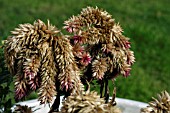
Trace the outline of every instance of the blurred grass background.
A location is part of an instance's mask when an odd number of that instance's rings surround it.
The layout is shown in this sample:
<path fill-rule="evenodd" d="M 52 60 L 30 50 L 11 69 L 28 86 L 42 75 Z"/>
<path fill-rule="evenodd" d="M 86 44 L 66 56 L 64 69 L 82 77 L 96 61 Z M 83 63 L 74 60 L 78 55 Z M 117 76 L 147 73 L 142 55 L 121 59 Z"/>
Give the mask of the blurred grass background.
<path fill-rule="evenodd" d="M 119 22 L 124 30 L 124 35 L 131 38 L 131 50 L 135 52 L 136 61 L 132 68 L 131 74 L 128 78 L 124 78 L 120 76 L 115 80 L 114 86 L 110 81 L 110 88 L 117 87 L 117 97 L 126 98 L 146 102 L 150 101 L 152 96 L 156 96 L 156 94 L 163 90 L 170 92 L 170 46 L 170 37 L 169 33 L 170 27 L 170 0 L 92 0 L 29 0 L 0 0 L 0 40 L 4 40 L 10 35 L 10 31 L 12 30 L 20 24 L 25 23 L 33 23 L 37 19 L 42 19 L 45 23 L 48 18 L 54 26 L 55 24 L 58 28 L 62 28 L 63 22 L 73 15 L 80 13 L 81 9 L 90 6 L 97 6 L 107 11 L 112 15 L 116 22 Z M 27 98 L 28 99 L 36 98 L 36 94 L 34 93 Z"/>

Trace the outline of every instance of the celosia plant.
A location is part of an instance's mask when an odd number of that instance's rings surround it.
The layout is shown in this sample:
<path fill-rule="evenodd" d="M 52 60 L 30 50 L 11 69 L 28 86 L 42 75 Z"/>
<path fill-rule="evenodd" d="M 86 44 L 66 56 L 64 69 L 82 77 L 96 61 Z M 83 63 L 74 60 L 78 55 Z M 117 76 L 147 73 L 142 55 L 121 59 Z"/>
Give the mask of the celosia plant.
<path fill-rule="evenodd" d="M 113 106 L 111 104 L 107 104 L 109 96 L 108 80 L 114 80 L 117 75 L 121 74 L 125 77 L 129 76 L 131 68 L 131 66 L 135 61 L 133 51 L 130 50 L 130 44 L 129 39 L 122 34 L 123 31 L 118 23 L 117 25 L 114 20 L 110 14 L 105 11 L 101 10 L 97 8 L 88 7 L 82 10 L 81 14 L 74 16 L 68 20 L 64 22 L 65 26 L 64 27 L 70 34 L 66 36 L 61 33 L 56 27 L 51 25 L 48 20 L 47 25 L 40 20 L 35 21 L 33 25 L 31 24 L 22 24 L 12 32 L 12 36 L 9 36 L 5 42 L 4 48 L 5 58 L 8 67 L 11 73 L 15 79 L 15 96 L 16 100 L 22 99 L 32 91 L 38 90 L 39 100 L 41 104 L 51 103 L 54 96 L 57 96 L 51 108 L 50 112 L 58 111 L 60 100 L 61 91 L 65 96 L 66 100 L 63 102 L 65 107 L 61 109 L 64 113 L 68 111 L 65 109 L 69 99 L 76 97 L 85 98 L 91 96 L 95 99 L 85 100 L 88 102 L 93 103 L 89 106 L 95 106 L 96 99 L 100 101 L 100 103 L 96 109 L 91 109 L 92 111 L 97 109 L 104 110 L 105 108 L 111 113 Z M 100 98 L 96 93 L 92 92 L 86 92 L 83 85 L 87 84 L 94 80 L 98 80 L 101 86 L 100 91 Z M 83 112 L 83 108 L 82 109 L 76 108 Z M 103 90 L 105 86 L 104 96 L 103 94 Z M 82 99 L 77 99 L 79 100 L 74 102 L 78 102 Z M 105 97 L 105 102 L 104 100 L 102 97 Z M 72 109 L 71 106 L 68 110 Z"/>
<path fill-rule="evenodd" d="M 71 17 L 70 19 L 64 22 L 65 26 L 64 27 L 70 34 L 69 38 L 70 42 L 73 47 L 73 53 L 77 62 L 77 63 L 82 73 L 82 77 L 81 75 L 82 80 L 86 80 L 90 82 L 91 81 L 95 79 L 99 81 L 100 81 L 101 87 L 101 97 L 103 97 L 102 95 L 104 84 L 105 86 L 105 94 L 106 100 L 107 102 L 109 92 L 108 91 L 108 80 L 110 79 L 114 80 L 117 75 L 121 74 L 126 77 L 130 75 L 131 66 L 134 62 L 135 60 L 134 56 L 133 51 L 130 50 L 130 45 L 129 38 L 128 38 L 123 35 L 122 34 L 123 31 L 118 23 L 117 25 L 114 20 L 110 14 L 105 11 L 101 10 L 96 7 L 97 8 L 89 7 L 88 7 L 83 9 L 79 15 Z"/>

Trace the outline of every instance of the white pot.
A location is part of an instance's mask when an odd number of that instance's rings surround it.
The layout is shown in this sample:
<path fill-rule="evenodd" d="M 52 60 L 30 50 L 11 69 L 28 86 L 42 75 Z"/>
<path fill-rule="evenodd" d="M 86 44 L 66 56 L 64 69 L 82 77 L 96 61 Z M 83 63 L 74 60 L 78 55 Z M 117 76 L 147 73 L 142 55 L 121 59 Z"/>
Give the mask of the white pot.
<path fill-rule="evenodd" d="M 121 109 L 122 113 L 140 113 L 140 109 L 143 108 L 145 108 L 148 104 L 141 102 L 127 99 L 119 98 L 114 99 L 116 100 L 117 106 Z M 48 112 L 50 109 L 48 105 L 40 105 L 38 100 L 36 99 L 32 100 L 16 103 L 16 104 L 25 105 L 26 105 L 30 107 L 33 107 L 32 110 L 36 110 L 35 112 L 33 113 L 48 113 Z M 61 95 L 60 102 L 62 102 L 62 98 L 63 98 Z M 15 106 L 12 108 L 13 111 Z M 59 104 L 61 105 L 61 103 Z M 61 106 L 59 107 L 61 108 Z M 39 109 L 37 110 L 35 109 Z"/>

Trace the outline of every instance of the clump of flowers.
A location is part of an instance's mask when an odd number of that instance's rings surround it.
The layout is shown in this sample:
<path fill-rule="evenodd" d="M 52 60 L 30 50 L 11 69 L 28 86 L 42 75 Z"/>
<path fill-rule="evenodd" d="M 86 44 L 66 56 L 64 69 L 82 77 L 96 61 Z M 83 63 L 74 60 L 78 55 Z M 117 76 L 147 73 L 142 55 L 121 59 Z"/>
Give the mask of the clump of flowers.
<path fill-rule="evenodd" d="M 64 27 L 70 34 L 66 36 L 61 33 L 56 27 L 51 25 L 49 21 L 48 21 L 47 25 L 40 20 L 35 21 L 34 24 L 20 24 L 18 28 L 11 32 L 13 36 L 9 36 L 5 42 L 4 47 L 5 59 L 8 67 L 11 73 L 15 78 L 15 96 L 16 100 L 22 99 L 32 91 L 38 90 L 39 100 L 41 104 L 51 103 L 54 96 L 57 96 L 51 108 L 50 112 L 58 112 L 60 100 L 60 95 L 64 94 L 66 99 L 63 103 L 63 107 L 60 112 L 83 112 L 87 107 L 90 113 L 91 112 L 99 111 L 107 113 L 116 113 L 118 109 L 112 104 L 114 99 L 109 102 L 109 97 L 108 80 L 114 80 L 117 75 L 121 74 L 125 77 L 129 76 L 132 64 L 135 62 L 134 53 L 130 49 L 130 44 L 129 39 L 122 34 L 123 31 L 118 23 L 117 25 L 111 15 L 106 11 L 91 7 L 84 8 L 79 15 L 71 17 L 70 19 L 64 22 L 65 26 Z M 84 85 L 88 85 L 88 83 L 96 79 L 101 86 L 100 91 L 100 96 L 98 96 L 96 92 L 84 91 Z M 76 104 L 76 108 L 73 108 L 72 104 Z M 103 94 L 103 89 L 105 90 Z"/>
<path fill-rule="evenodd" d="M 163 91 L 163 93 L 162 91 L 160 95 L 159 93 L 157 99 L 153 97 L 153 99 L 152 97 L 153 101 L 149 102 L 149 106 L 145 107 L 147 108 L 142 108 L 141 111 L 141 113 L 170 113 L 170 96 L 168 92 L 167 91 Z"/>
<path fill-rule="evenodd" d="M 71 18 L 64 22 L 65 26 L 64 27 L 70 34 L 69 38 L 70 42 L 73 47 L 73 53 L 77 62 L 77 64 L 81 70 L 82 74 L 81 78 L 87 80 L 87 81 L 91 81 L 95 79 L 101 82 L 101 92 L 103 91 L 104 83 L 106 88 L 106 90 L 108 90 L 107 86 L 109 78 L 110 79 L 114 80 L 114 79 L 118 74 L 122 74 L 125 77 L 129 76 L 131 68 L 131 66 L 135 61 L 134 55 L 133 51 L 130 50 L 130 45 L 129 38 L 125 37 L 122 33 L 123 31 L 120 26 L 120 25 L 115 23 L 114 19 L 112 19 L 112 16 L 107 12 L 106 11 L 91 7 L 87 7 L 82 10 L 80 14 L 76 16 L 72 16 Z M 105 95 L 108 95 L 108 91 L 105 91 Z M 102 98 L 102 93 L 101 96 Z"/>

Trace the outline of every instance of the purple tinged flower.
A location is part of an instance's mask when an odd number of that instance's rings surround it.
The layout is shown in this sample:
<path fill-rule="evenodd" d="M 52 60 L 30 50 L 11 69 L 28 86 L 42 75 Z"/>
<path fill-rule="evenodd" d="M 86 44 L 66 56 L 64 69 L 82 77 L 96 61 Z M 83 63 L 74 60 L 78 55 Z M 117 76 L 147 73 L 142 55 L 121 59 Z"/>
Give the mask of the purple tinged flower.
<path fill-rule="evenodd" d="M 40 81 L 37 76 L 36 77 L 30 80 L 29 80 L 28 84 L 30 85 L 30 89 L 35 90 L 40 86 Z"/>
<path fill-rule="evenodd" d="M 18 88 L 17 90 L 16 88 L 15 94 L 15 98 L 19 100 L 24 97 L 25 93 L 23 90 Z"/>
<path fill-rule="evenodd" d="M 30 89 L 34 90 L 38 89 L 36 88 L 39 87 L 39 80 L 37 74 L 37 72 L 34 72 L 29 69 L 26 68 L 24 71 L 24 75 L 27 80 L 28 80 L 28 84 L 30 87 Z"/>
<path fill-rule="evenodd" d="M 23 83 L 16 85 L 15 90 L 16 88 L 15 93 L 15 99 L 18 100 L 22 99 L 25 95 L 26 97 L 26 85 L 25 88 Z"/>
<path fill-rule="evenodd" d="M 130 44 L 132 44 L 128 41 L 125 41 L 125 48 L 129 49 L 131 47 Z"/>
<path fill-rule="evenodd" d="M 74 37 L 73 35 L 74 44 L 78 43 L 82 44 L 83 41 L 81 36 L 75 35 Z"/>
<path fill-rule="evenodd" d="M 66 29 L 67 32 L 72 33 L 73 33 L 73 29 L 72 24 L 68 23 L 67 22 L 66 26 L 62 27 L 65 29 Z"/>
<path fill-rule="evenodd" d="M 73 85 L 71 81 L 62 81 L 61 83 L 61 87 L 62 91 L 64 88 L 67 92 L 68 90 L 73 88 Z"/>
<path fill-rule="evenodd" d="M 80 26 L 80 22 L 78 18 L 77 19 L 73 17 L 72 16 L 71 20 L 67 21 L 64 22 L 65 26 L 63 28 L 67 30 L 69 33 L 72 33 L 75 32 L 73 33 L 77 32 Z"/>
<path fill-rule="evenodd" d="M 30 85 L 30 89 L 35 90 L 36 90 L 37 87 L 35 83 L 34 84 L 34 80 L 30 80 L 28 84 Z"/>
<path fill-rule="evenodd" d="M 127 64 L 131 65 L 135 62 L 135 58 L 133 52 L 134 51 L 128 51 Z"/>
<path fill-rule="evenodd" d="M 28 77 L 28 80 L 34 79 L 36 75 L 36 74 L 28 69 L 25 69 L 24 71 L 25 73 L 24 74 L 27 79 Z"/>
<path fill-rule="evenodd" d="M 74 32 L 73 31 L 73 28 L 71 27 L 67 27 L 66 30 L 70 33 Z"/>
<path fill-rule="evenodd" d="M 68 31 L 66 32 L 72 33 L 77 31 L 77 25 L 73 23 L 67 23 L 66 26 L 62 27 Z"/>
<path fill-rule="evenodd" d="M 126 70 L 125 71 L 124 76 L 127 77 L 130 75 L 130 69 Z"/>
<path fill-rule="evenodd" d="M 127 58 L 127 64 L 132 65 L 133 62 L 129 59 L 131 58 Z"/>
<path fill-rule="evenodd" d="M 103 79 L 103 76 L 99 76 L 98 79 L 101 80 Z"/>
<path fill-rule="evenodd" d="M 82 56 L 80 61 L 82 65 L 87 66 L 90 62 L 91 64 L 91 58 L 90 54 L 85 52 Z"/>
<path fill-rule="evenodd" d="M 23 91 L 21 90 L 23 89 L 17 89 L 17 91 L 15 91 L 15 98 L 16 100 L 20 100 L 27 94 Z"/>

